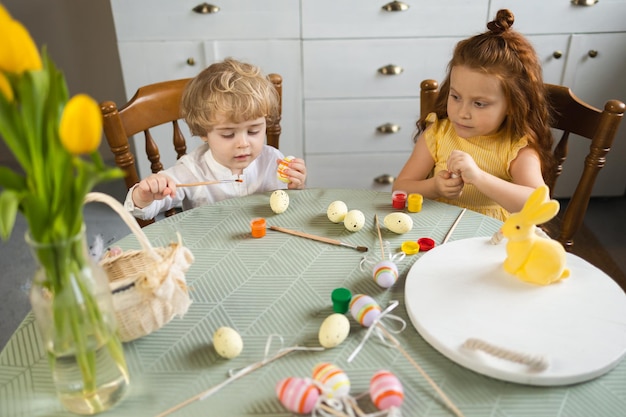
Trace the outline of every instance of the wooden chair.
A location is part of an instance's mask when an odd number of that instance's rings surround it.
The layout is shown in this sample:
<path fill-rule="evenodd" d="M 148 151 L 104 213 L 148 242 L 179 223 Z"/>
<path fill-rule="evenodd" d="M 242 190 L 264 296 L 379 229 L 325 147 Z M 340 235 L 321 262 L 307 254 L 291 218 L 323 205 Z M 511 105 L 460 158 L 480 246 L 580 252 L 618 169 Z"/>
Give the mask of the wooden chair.
<path fill-rule="evenodd" d="M 604 166 L 606 161 L 605 157 L 610 150 L 615 137 L 626 107 L 623 102 L 616 100 L 610 100 L 605 103 L 604 110 L 597 109 L 587 104 L 580 99 L 567 87 L 556 85 L 546 84 L 548 91 L 548 99 L 552 109 L 553 123 L 552 128 L 561 131 L 560 138 L 556 138 L 556 146 L 554 150 L 554 156 L 557 163 L 553 183 L 547 185 L 553 190 L 556 180 L 562 171 L 567 155 L 570 133 L 577 135 L 583 139 L 589 140 L 590 149 L 584 161 L 577 163 L 584 163 L 584 168 L 576 188 L 567 205 L 560 215 L 547 225 L 547 232 L 561 243 L 567 251 L 571 251 L 574 243 L 574 236 L 581 226 L 588 206 L 592 190 L 598 173 Z M 429 79 L 422 82 L 420 86 L 420 114 L 422 118 L 433 110 L 438 93 L 438 82 Z"/>
<path fill-rule="evenodd" d="M 181 119 L 180 106 L 183 90 L 191 78 L 156 83 L 140 87 L 130 101 L 120 108 L 112 101 L 106 101 L 100 104 L 103 117 L 103 126 L 105 137 L 112 152 L 115 156 L 115 164 L 125 172 L 125 183 L 128 189 L 140 181 L 136 165 L 136 156 L 132 153 L 129 138 L 136 134 L 143 132 L 145 139 L 145 153 L 151 164 L 151 170 L 154 174 L 164 169 L 161 162 L 158 141 L 162 143 L 161 138 L 155 140 L 149 130 L 158 126 L 172 124 L 172 145 L 178 158 L 186 154 L 187 150 L 185 139 L 179 126 L 179 119 Z M 278 117 L 272 124 L 268 124 L 266 131 L 268 145 L 278 148 L 281 131 L 280 118 L 282 111 L 282 76 L 271 73 L 268 77 L 278 92 L 281 105 Z M 136 219 L 142 227 L 155 221 L 147 220 Z M 168 216 L 173 215 L 177 212 L 173 208 L 164 215 Z"/>

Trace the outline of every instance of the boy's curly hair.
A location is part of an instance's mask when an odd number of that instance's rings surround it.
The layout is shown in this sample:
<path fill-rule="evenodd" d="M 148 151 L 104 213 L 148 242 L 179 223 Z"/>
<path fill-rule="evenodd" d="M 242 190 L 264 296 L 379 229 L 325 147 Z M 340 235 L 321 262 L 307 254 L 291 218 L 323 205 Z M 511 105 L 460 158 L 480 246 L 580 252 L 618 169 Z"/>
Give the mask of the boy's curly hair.
<path fill-rule="evenodd" d="M 205 136 L 219 123 L 227 122 L 238 123 L 265 117 L 269 125 L 278 116 L 280 105 L 277 91 L 267 77 L 263 75 L 258 67 L 227 57 L 224 61 L 212 64 L 201 72 L 188 83 L 182 95 L 181 113 L 188 125 L 192 134 L 201 137 Z"/>

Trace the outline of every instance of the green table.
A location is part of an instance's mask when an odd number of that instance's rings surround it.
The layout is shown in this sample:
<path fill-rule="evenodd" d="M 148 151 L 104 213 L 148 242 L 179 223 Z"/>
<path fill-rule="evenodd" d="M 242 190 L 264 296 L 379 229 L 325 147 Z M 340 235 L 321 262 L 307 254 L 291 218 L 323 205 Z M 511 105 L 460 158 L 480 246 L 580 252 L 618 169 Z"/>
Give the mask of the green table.
<path fill-rule="evenodd" d="M 333 289 L 342 287 L 374 297 L 384 309 L 392 299 L 401 302 L 393 313 L 407 321 L 407 328 L 396 337 L 413 359 L 418 362 L 466 416 L 619 416 L 626 410 L 626 364 L 622 362 L 608 374 L 584 384 L 550 388 L 519 385 L 482 376 L 447 359 L 425 342 L 410 323 L 404 305 L 404 280 L 409 269 L 422 255 L 418 253 L 399 262 L 400 280 L 388 290 L 379 287 L 372 279 L 370 270 L 362 271 L 359 266 L 363 253 L 350 248 L 327 244 L 268 230 L 265 237 L 256 240 L 250 236 L 250 219 L 263 216 L 267 223 L 369 247 L 368 257 L 381 257 L 374 219 L 376 213 L 381 223 L 386 214 L 393 212 L 390 193 L 367 190 L 310 189 L 302 191 L 289 191 L 290 207 L 284 214 L 274 214 L 269 207 L 269 193 L 230 200 L 188 211 L 155 223 L 143 229 L 154 245 L 166 245 L 179 231 L 196 258 L 187 276 L 193 303 L 183 319 L 176 318 L 156 333 L 124 345 L 131 376 L 131 388 L 123 402 L 102 416 L 154 416 L 227 379 L 229 370 L 241 368 L 262 360 L 268 335 L 281 335 L 285 346 L 319 346 L 318 331 L 323 320 L 333 312 L 330 296 Z M 195 402 L 177 411 L 173 416 L 286 416 L 291 415 L 279 402 L 274 391 L 276 383 L 287 376 L 308 377 L 318 362 L 330 362 L 342 368 L 350 377 L 353 397 L 367 391 L 370 377 L 379 369 L 390 369 L 402 382 L 406 393 L 402 411 L 404 416 L 450 416 L 454 415 L 400 351 L 371 339 L 351 363 L 346 360 L 361 341 L 366 330 L 350 317 L 351 331 L 347 340 L 337 347 L 320 352 L 294 352 L 227 385 L 205 400 Z M 55 395 L 47 362 L 33 316 L 29 314 L 0 354 L 0 416 L 66 416 Z M 395 252 L 405 240 L 431 237 L 439 244 L 459 214 L 460 208 L 426 200 L 420 213 L 409 213 L 414 222 L 413 229 L 402 236 L 382 229 L 383 237 Z M 491 235 L 501 226 L 498 221 L 467 210 L 449 240 Z M 212 333 L 220 326 L 229 326 L 241 333 L 245 348 L 240 356 L 231 360 L 220 358 L 212 348 Z M 343 200 L 350 209 L 359 209 L 365 214 L 366 226 L 354 234 L 328 220 L 325 209 L 334 200 Z M 140 248 L 131 234 L 117 243 L 125 249 Z M 364 411 L 375 411 L 367 395 L 358 400 Z"/>

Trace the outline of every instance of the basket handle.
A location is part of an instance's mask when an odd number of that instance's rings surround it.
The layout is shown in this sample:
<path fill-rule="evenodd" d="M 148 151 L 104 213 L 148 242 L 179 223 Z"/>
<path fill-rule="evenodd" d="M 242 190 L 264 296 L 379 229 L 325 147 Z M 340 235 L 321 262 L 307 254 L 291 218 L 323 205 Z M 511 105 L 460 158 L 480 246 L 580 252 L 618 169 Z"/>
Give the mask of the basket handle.
<path fill-rule="evenodd" d="M 144 250 L 151 254 L 153 257 L 158 258 L 158 254 L 154 251 L 153 247 L 145 234 L 133 216 L 114 198 L 106 194 L 99 192 L 90 192 L 85 195 L 84 203 L 97 202 L 103 203 L 109 206 L 118 214 L 131 230 L 138 240 Z"/>

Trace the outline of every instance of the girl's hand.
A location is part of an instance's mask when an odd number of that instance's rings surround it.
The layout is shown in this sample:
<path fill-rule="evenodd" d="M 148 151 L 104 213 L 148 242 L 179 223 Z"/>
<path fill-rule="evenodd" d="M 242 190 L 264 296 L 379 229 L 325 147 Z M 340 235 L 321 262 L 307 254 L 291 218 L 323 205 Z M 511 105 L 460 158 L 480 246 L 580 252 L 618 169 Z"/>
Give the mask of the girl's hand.
<path fill-rule="evenodd" d="M 176 184 L 168 175 L 158 173 L 157 174 L 153 174 L 142 180 L 133 190 L 132 197 L 134 203 L 136 207 L 141 208 L 145 207 L 155 200 L 160 200 L 170 196 L 174 197 L 176 192 Z"/>
<path fill-rule="evenodd" d="M 464 183 L 473 184 L 483 173 L 474 160 L 469 154 L 455 149 L 450 155 L 447 162 L 447 166 L 450 173 L 458 175 Z"/>
<path fill-rule="evenodd" d="M 305 161 L 300 158 L 295 158 L 289 161 L 288 168 L 284 171 L 289 181 L 288 184 L 288 189 L 305 189 L 306 173 L 306 168 Z"/>
<path fill-rule="evenodd" d="M 437 193 L 442 197 L 449 199 L 454 199 L 459 198 L 462 193 L 464 183 L 461 177 L 454 177 L 451 172 L 445 171 L 441 171 L 436 174 L 434 178 L 435 186 Z"/>

